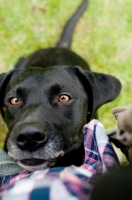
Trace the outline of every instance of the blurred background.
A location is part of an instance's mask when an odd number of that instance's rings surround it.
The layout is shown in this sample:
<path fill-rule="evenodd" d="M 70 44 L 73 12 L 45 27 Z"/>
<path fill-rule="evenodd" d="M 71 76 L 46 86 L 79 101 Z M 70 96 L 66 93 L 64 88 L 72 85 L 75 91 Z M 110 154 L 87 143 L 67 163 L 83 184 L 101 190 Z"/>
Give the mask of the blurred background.
<path fill-rule="evenodd" d="M 115 107 L 128 106 L 132 106 L 132 68 L 132 12 L 131 10 L 132 6 L 132 0 L 91 0 L 87 9 L 83 16 L 78 23 L 75 30 L 72 46 L 72 50 L 84 58 L 89 64 L 92 71 L 107 73 L 115 76 L 120 79 L 123 86 L 121 94 L 115 101 L 102 106 L 99 110 L 99 119 L 103 124 L 106 130 L 109 131 L 116 127 L 116 121 L 111 113 L 111 109 Z M 81 2 L 81 0 L 72 1 L 70 0 L 18 0 L 0 0 L 0 73 L 6 72 L 12 69 L 15 63 L 20 56 L 25 56 L 40 48 L 44 48 L 55 45 L 58 40 L 64 25 L 69 18 Z M 2 147 L 7 129 L 0 117 L 0 147 Z"/>

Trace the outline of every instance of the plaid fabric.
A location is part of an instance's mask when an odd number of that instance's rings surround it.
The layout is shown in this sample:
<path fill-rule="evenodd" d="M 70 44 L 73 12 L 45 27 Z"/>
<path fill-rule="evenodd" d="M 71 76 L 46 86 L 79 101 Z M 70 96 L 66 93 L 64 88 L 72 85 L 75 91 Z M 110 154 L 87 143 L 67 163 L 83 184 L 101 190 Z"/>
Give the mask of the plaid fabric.
<path fill-rule="evenodd" d="M 84 138 L 85 156 L 85 161 L 83 165 L 81 166 L 83 167 L 90 171 L 94 174 L 101 173 L 103 173 L 118 165 L 119 163 L 117 156 L 111 144 L 102 124 L 97 120 L 92 120 L 91 122 L 85 125 L 83 129 L 84 134 Z"/>
<path fill-rule="evenodd" d="M 23 171 L 21 171 L 18 173 L 6 176 L 1 178 L 0 182 L 1 186 L 0 193 L 0 200 L 9 200 L 7 199 L 14 200 L 44 200 L 42 199 L 49 200 L 86 200 L 90 199 L 90 194 L 94 184 L 94 182 L 99 176 L 113 168 L 119 168 L 119 162 L 115 153 L 111 145 L 104 129 L 101 123 L 97 120 L 92 120 L 91 122 L 85 125 L 83 129 L 84 135 L 85 157 L 85 161 L 83 165 L 79 167 L 74 166 L 66 167 L 61 167 L 48 169 L 41 171 L 30 173 Z"/>

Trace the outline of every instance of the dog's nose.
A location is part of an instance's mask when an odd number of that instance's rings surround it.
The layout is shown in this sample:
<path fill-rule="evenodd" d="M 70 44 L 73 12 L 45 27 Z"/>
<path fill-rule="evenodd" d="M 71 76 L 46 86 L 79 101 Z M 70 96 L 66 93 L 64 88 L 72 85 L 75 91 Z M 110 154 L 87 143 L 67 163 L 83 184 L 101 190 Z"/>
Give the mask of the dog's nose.
<path fill-rule="evenodd" d="M 16 141 L 17 145 L 22 149 L 30 151 L 34 151 L 44 145 L 45 142 L 47 137 L 45 132 L 44 134 L 42 131 L 35 127 L 31 127 L 27 126 L 27 127 L 22 128 L 18 135 L 17 134 Z"/>

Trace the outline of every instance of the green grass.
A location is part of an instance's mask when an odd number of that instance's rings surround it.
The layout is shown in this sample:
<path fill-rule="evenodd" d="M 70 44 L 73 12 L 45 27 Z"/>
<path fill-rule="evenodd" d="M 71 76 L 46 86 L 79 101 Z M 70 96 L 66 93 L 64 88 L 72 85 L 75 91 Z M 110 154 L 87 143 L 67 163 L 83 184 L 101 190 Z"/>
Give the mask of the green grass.
<path fill-rule="evenodd" d="M 82 56 L 90 65 L 92 71 L 107 73 L 115 76 L 121 80 L 123 86 L 121 94 L 114 102 L 102 106 L 99 110 L 99 120 L 103 123 L 106 130 L 110 130 L 116 127 L 116 122 L 110 111 L 113 107 L 122 106 L 131 106 L 132 92 L 132 81 L 131 83 L 132 71 L 131 69 L 132 65 L 132 11 L 131 13 L 132 4 L 132 0 L 116 0 L 118 1 L 110 0 L 91 0 L 88 9 L 80 20 L 76 28 L 73 41 L 72 48 L 75 52 Z M 44 47 L 54 46 L 58 40 L 63 27 L 66 21 L 75 10 L 81 1 L 81 0 L 72 1 L 70 0 L 65 1 L 63 0 L 33 0 L 27 1 L 19 0 L 0 0 L 0 73 L 11 70 L 19 57 L 23 55 L 27 55 L 32 52 L 40 48 L 46 48 Z M 3 141 L 6 129 L 1 119 L 0 122 L 0 139 Z"/>

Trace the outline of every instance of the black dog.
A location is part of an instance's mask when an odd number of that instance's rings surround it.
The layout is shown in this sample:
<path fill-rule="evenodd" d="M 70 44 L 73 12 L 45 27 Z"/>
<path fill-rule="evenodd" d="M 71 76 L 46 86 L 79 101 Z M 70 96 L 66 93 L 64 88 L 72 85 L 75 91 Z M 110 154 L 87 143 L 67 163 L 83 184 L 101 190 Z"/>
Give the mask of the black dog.
<path fill-rule="evenodd" d="M 0 76 L 0 106 L 2 115 L 9 130 L 5 147 L 11 157 L 15 160 L 25 169 L 31 171 L 38 170 L 53 166 L 67 166 L 73 164 L 78 166 L 82 164 L 84 156 L 83 136 L 82 131 L 83 125 L 88 122 L 99 107 L 105 103 L 114 100 L 119 95 L 121 88 L 120 82 L 115 78 L 109 75 L 89 72 L 89 68 L 86 62 L 79 56 L 67 48 L 70 47 L 73 29 L 78 19 L 85 9 L 88 2 L 85 0 L 73 16 L 66 25 L 60 41 L 55 48 L 42 49 L 32 54 L 28 57 L 19 59 L 13 70 L 8 73 L 2 74 Z"/>

